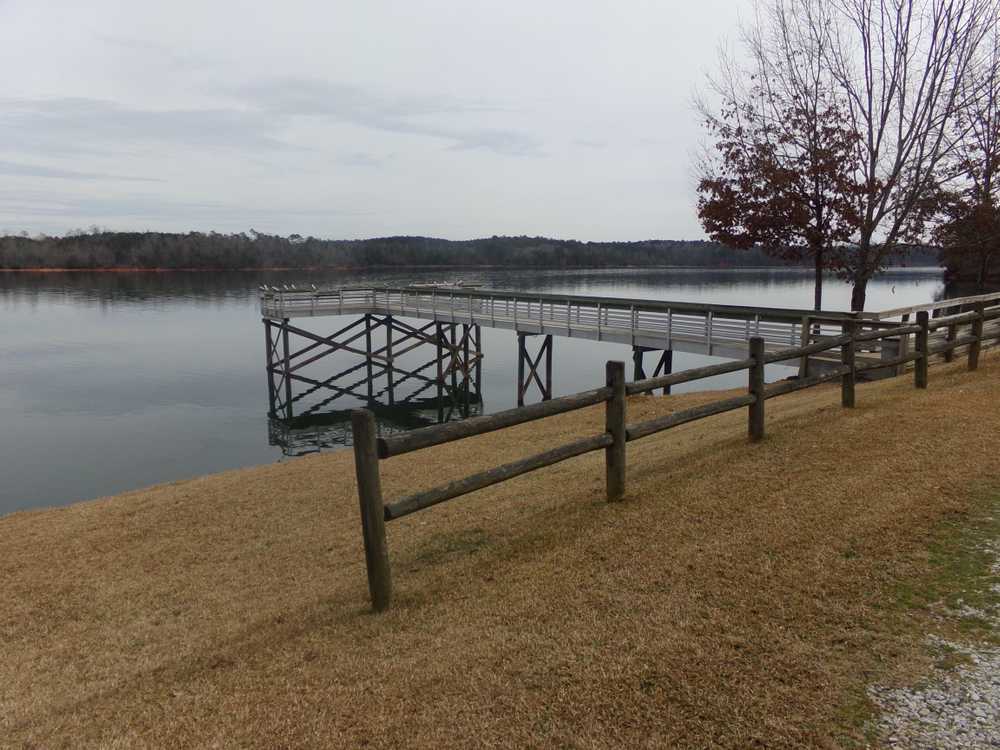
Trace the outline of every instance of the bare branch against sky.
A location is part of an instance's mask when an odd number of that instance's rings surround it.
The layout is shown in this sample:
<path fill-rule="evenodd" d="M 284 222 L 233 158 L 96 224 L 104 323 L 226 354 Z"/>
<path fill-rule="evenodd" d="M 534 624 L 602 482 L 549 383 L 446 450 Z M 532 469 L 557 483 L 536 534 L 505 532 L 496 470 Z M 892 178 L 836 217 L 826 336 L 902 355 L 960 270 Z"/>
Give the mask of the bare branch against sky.
<path fill-rule="evenodd" d="M 115 229 L 262 231 L 336 237 L 421 234 L 460 238 L 499 234 L 539 234 L 586 239 L 692 238 L 700 236 L 689 160 L 700 139 L 699 120 L 690 106 L 691 90 L 713 62 L 719 40 L 737 33 L 738 16 L 750 7 L 749 0 L 702 0 L 698 3 L 553 1 L 467 2 L 206 2 L 138 3 L 121 0 L 0 0 L 0 196 L 0 230 L 57 233 L 94 224 Z"/>

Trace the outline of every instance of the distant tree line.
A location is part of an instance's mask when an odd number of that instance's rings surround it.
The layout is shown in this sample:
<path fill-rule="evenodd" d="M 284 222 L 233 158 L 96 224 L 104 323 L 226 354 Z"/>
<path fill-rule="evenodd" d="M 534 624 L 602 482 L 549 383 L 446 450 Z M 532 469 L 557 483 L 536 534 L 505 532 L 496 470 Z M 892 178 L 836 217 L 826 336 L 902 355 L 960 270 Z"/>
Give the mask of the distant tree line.
<path fill-rule="evenodd" d="M 293 234 L 287 237 L 254 232 L 233 234 L 205 233 L 112 232 L 96 230 L 60 237 L 13 235 L 0 237 L 0 268 L 13 269 L 44 268 L 91 269 L 166 269 L 361 268 L 421 266 L 495 266 L 552 268 L 639 266 L 687 266 L 715 268 L 783 265 L 783 261 L 761 250 L 741 250 L 710 241 L 656 240 L 629 242 L 587 242 L 536 237 L 494 237 L 461 241 L 405 236 L 357 240 L 327 240 Z M 934 263 L 932 254 L 924 254 L 922 261 Z"/>

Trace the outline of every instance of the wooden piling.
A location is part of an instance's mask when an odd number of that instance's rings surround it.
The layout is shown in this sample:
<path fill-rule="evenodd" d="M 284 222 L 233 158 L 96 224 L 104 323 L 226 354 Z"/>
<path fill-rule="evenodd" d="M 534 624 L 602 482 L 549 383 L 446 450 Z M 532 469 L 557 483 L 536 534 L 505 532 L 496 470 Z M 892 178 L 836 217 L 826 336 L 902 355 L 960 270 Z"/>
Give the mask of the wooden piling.
<path fill-rule="evenodd" d="M 516 392 L 516 402 L 518 406 L 524 406 L 524 397 L 526 388 L 524 378 L 524 367 L 527 356 L 525 345 L 525 334 L 517 331 L 518 363 L 517 369 L 518 373 Z"/>
<path fill-rule="evenodd" d="M 841 345 L 841 363 L 847 369 L 841 378 L 842 394 L 842 408 L 855 408 L 856 362 L 856 345 L 855 338 L 857 330 L 857 322 L 852 320 L 842 323 L 842 335 L 850 337 L 850 341 Z"/>
<path fill-rule="evenodd" d="M 366 409 L 356 409 L 351 414 L 354 451 L 368 582 L 373 611 L 380 612 L 388 608 L 391 601 L 391 576 L 385 532 L 385 512 L 381 487 L 376 443 L 377 434 L 374 414 Z"/>
<path fill-rule="evenodd" d="M 392 325 L 392 316 L 388 315 L 384 319 L 386 342 L 385 349 L 387 384 L 387 394 L 390 407 L 395 404 L 394 360 L 393 347 L 393 341 L 394 331 Z"/>
<path fill-rule="evenodd" d="M 980 354 L 983 335 L 984 323 L 984 304 L 980 302 L 975 305 L 976 316 L 972 322 L 971 327 L 971 334 L 975 340 L 969 345 L 968 366 L 968 370 L 972 371 L 978 368 Z"/>
<path fill-rule="evenodd" d="M 269 400 L 269 414 L 273 416 L 276 414 L 276 398 L 277 396 L 274 381 L 273 369 L 274 365 L 274 348 L 271 328 L 273 327 L 270 319 L 264 318 L 265 339 L 267 363 L 266 369 Z"/>
<path fill-rule="evenodd" d="M 285 418 L 290 420 L 293 415 L 292 408 L 292 386 L 289 337 L 289 328 L 288 330 L 289 319 L 285 318 L 282 322 L 283 360 L 284 372 L 285 408 Z"/>
<path fill-rule="evenodd" d="M 801 321 L 800 342 L 800 346 L 805 347 L 811 343 L 811 330 L 812 320 L 810 316 L 803 316 Z M 808 355 L 803 355 L 800 359 L 798 377 L 805 378 L 809 376 Z"/>
<path fill-rule="evenodd" d="M 605 448 L 606 470 L 606 493 L 608 501 L 620 500 L 625 493 L 626 469 L 626 405 L 624 363 L 619 361 L 607 361 L 606 366 L 606 385 L 614 391 L 606 403 L 606 431 L 613 439 L 613 443 Z"/>
<path fill-rule="evenodd" d="M 666 349 L 661 356 L 661 361 L 663 366 L 660 374 L 669 375 L 673 372 L 673 349 Z M 668 383 L 663 389 L 663 395 L 670 395 L 671 391 L 671 387 Z"/>
<path fill-rule="evenodd" d="M 918 356 L 914 364 L 914 386 L 919 389 L 926 389 L 928 385 L 929 341 L 929 313 L 925 310 L 917 312 L 916 317 L 920 330 L 916 335 L 915 345 Z"/>
<path fill-rule="evenodd" d="M 750 356 L 754 361 L 748 372 L 748 394 L 754 397 L 754 402 L 749 405 L 749 416 L 748 433 L 751 441 L 760 441 L 764 436 L 765 398 L 764 381 L 764 371 L 765 367 L 764 356 L 764 347 L 765 343 L 763 337 L 752 337 L 749 342 L 749 348 Z"/>

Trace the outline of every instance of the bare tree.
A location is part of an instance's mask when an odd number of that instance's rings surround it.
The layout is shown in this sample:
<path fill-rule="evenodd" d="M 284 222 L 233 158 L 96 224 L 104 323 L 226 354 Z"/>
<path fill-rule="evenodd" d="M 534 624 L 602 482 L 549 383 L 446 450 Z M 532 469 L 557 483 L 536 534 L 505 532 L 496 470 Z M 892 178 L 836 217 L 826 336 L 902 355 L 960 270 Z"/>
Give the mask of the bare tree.
<path fill-rule="evenodd" d="M 1000 255 L 1000 34 L 994 32 L 991 43 L 981 54 L 966 81 L 968 106 L 959 115 L 955 123 L 956 139 L 950 161 L 951 170 L 958 178 L 954 187 L 946 192 L 942 207 L 942 217 L 933 235 L 942 247 L 942 257 L 950 272 L 961 279 L 973 279 L 981 288 L 992 275 L 993 264 Z"/>
<path fill-rule="evenodd" d="M 837 82 L 827 66 L 831 51 L 829 7 L 823 0 L 769 0 L 756 6 L 753 22 L 742 30 L 742 57 L 721 53 L 719 73 L 708 81 L 716 102 L 697 103 L 715 147 L 700 161 L 698 216 L 711 238 L 736 247 L 759 247 L 772 255 L 796 263 L 810 258 L 814 267 L 814 307 L 821 309 L 823 270 L 840 268 L 843 259 L 838 250 L 850 237 L 857 224 L 850 158 L 856 137 L 845 117 Z"/>
<path fill-rule="evenodd" d="M 969 105 L 967 84 L 980 44 L 996 26 L 996 0 L 832 0 L 840 18 L 830 27 L 829 68 L 841 88 L 852 127 L 858 135 L 853 162 L 861 188 L 856 197 L 859 221 L 848 266 L 852 291 L 852 309 L 864 310 L 868 282 L 899 246 L 921 241 L 926 235 L 926 222 L 933 211 L 935 195 L 946 177 L 944 164 L 958 139 L 950 138 L 960 114 Z"/>

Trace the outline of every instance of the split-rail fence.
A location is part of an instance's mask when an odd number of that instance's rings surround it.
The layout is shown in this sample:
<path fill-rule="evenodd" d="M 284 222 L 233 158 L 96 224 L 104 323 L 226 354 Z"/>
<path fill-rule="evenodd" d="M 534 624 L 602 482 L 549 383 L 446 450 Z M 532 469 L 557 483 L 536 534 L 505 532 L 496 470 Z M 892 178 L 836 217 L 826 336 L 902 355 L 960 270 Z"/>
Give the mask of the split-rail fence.
<path fill-rule="evenodd" d="M 763 337 L 750 337 L 747 358 L 631 382 L 625 380 L 624 362 L 608 361 L 604 387 L 483 416 L 426 427 L 393 436 L 378 437 L 374 413 L 361 408 L 352 412 L 354 451 L 370 597 L 374 611 L 383 611 L 391 605 L 392 583 L 384 524 L 446 501 L 592 451 L 604 450 L 607 501 L 620 501 L 626 490 L 626 443 L 694 421 L 738 409 L 748 409 L 748 439 L 759 442 L 765 435 L 765 404 L 769 399 L 839 379 L 842 407 L 854 408 L 856 377 L 867 370 L 912 366 L 915 388 L 927 388 L 930 357 L 940 354 L 949 362 L 958 347 L 967 347 L 968 369 L 977 370 L 982 344 L 1000 339 L 996 323 L 986 331 L 985 322 L 1000 319 L 1000 300 L 992 299 L 989 308 L 980 300 L 971 311 L 931 319 L 930 305 L 915 310 L 916 322 L 903 324 L 859 316 L 829 320 L 814 318 L 814 322 L 840 325 L 840 335 L 824 336 L 810 344 L 776 351 L 767 349 Z M 528 422 L 593 406 L 605 403 L 605 430 L 553 449 L 386 503 L 381 488 L 379 465 L 381 460 Z M 625 397 L 740 370 L 748 373 L 747 393 L 629 424 Z M 839 349 L 839 365 L 812 376 L 765 384 L 765 366 Z M 908 340 L 912 336 L 915 344 L 894 358 L 859 364 L 855 353 L 887 339 Z M 940 328 L 948 329 L 947 338 L 930 338 Z"/>

